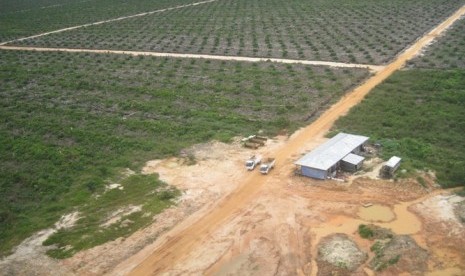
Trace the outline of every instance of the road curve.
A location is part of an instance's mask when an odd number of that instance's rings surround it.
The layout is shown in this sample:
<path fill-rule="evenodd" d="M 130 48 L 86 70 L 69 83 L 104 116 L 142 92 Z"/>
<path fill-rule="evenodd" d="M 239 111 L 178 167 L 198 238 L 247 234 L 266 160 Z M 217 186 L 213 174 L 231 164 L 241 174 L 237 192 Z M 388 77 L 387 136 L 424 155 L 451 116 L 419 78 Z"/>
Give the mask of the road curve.
<path fill-rule="evenodd" d="M 129 275 L 158 275 L 168 270 L 194 250 L 209 238 L 209 233 L 214 232 L 224 222 L 239 212 L 244 205 L 253 200 L 254 196 L 267 181 L 267 179 L 277 173 L 288 173 L 283 165 L 287 163 L 293 154 L 298 154 L 304 144 L 326 133 L 337 119 L 348 112 L 350 108 L 356 105 L 376 86 L 405 65 L 407 61 L 414 57 L 425 47 L 449 27 L 465 13 L 465 5 L 427 34 L 420 38 L 411 46 L 399 55 L 390 63 L 362 84 L 350 92 L 325 112 L 314 122 L 292 137 L 289 142 L 275 153 L 277 167 L 270 175 L 264 176 L 257 174 L 252 174 L 245 179 L 234 192 L 225 198 L 210 212 L 186 228 L 171 232 L 169 238 L 157 248 L 141 263 L 131 271 Z"/>

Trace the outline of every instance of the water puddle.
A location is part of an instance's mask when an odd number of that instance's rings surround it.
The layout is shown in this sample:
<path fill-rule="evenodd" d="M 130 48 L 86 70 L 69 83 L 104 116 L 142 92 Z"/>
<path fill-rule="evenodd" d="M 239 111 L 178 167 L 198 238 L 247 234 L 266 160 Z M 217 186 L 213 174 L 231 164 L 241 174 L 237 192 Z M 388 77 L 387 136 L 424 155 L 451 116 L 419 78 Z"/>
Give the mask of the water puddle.
<path fill-rule="evenodd" d="M 359 210 L 358 215 L 362 220 L 374 222 L 388 222 L 392 221 L 395 217 L 395 215 L 389 207 L 381 205 L 371 205 L 373 206 L 365 207 L 361 207 Z"/>
<path fill-rule="evenodd" d="M 416 203 L 416 201 L 412 202 L 406 202 L 398 204 L 394 206 L 394 212 L 397 219 L 389 223 L 380 223 L 378 225 L 386 228 L 390 228 L 393 232 L 399 235 L 409 235 L 417 233 L 421 230 L 421 222 L 416 215 L 415 215 L 408 210 L 408 207 Z"/>

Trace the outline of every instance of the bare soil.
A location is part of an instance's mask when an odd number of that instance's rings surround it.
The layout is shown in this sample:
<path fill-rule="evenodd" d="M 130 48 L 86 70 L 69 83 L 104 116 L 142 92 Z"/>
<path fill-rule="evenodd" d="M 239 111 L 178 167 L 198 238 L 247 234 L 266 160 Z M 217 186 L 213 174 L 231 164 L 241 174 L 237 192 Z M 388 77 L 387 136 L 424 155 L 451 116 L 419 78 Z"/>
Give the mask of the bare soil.
<path fill-rule="evenodd" d="M 195 146 L 186 152 L 195 156 L 195 165 L 188 165 L 184 157 L 150 161 L 143 170 L 144 173 L 159 173 L 161 178 L 182 189 L 183 193 L 176 206 L 157 216 L 153 224 L 125 239 L 119 239 L 77 254 L 70 259 L 59 261 L 48 258 L 40 241 L 33 246 L 29 243 L 23 244 L 32 253 L 19 262 L 14 256 L 4 272 L 27 275 L 49 275 L 52 270 L 64 275 L 126 275 L 162 244 L 175 238 L 179 229 L 187 228 L 216 208 L 221 208 L 221 202 L 231 196 L 241 179 L 254 175 L 269 180 L 247 205 L 241 206 L 222 224 L 208 233 L 201 245 L 190 251 L 179 262 L 175 262 L 163 272 L 168 275 L 202 274 L 213 275 L 287 275 L 291 274 L 312 275 L 327 275 L 326 271 L 336 272 L 340 275 L 363 275 L 372 271 L 367 260 L 356 269 L 351 271 L 317 259 L 319 246 L 338 233 L 351 240 L 359 250 L 369 254 L 371 259 L 374 255 L 370 251 L 371 242 L 360 238 L 357 232 L 358 225 L 371 223 L 359 218 L 359 212 L 365 203 L 381 204 L 390 208 L 395 215 L 395 220 L 387 222 L 374 222 L 377 226 L 390 229 L 394 232 L 410 235 L 421 247 L 433 252 L 430 258 L 420 264 L 432 271 L 443 269 L 463 269 L 460 262 L 464 257 L 458 247 L 440 247 L 439 236 L 450 230 L 450 225 L 461 227 L 454 215 L 454 206 L 461 204 L 456 197 L 449 196 L 447 191 L 438 190 L 430 193 L 414 180 L 401 180 L 394 182 L 387 180 L 375 180 L 361 175 L 350 183 L 334 181 L 319 181 L 288 174 L 259 175 L 257 171 L 249 172 L 244 169 L 244 160 L 252 154 L 268 155 L 285 144 L 288 138 L 283 136 L 268 141 L 267 146 L 256 151 L 243 148 L 238 142 L 227 144 L 215 142 Z M 395 267 L 395 273 L 407 272 L 412 273 L 410 263 L 399 262 Z M 452 243 L 462 244 L 465 240 L 463 235 L 454 238 Z M 308 150 L 326 139 L 320 138 L 314 145 L 307 144 Z M 450 256 L 457 256 L 454 262 L 443 259 Z M 445 223 L 443 230 L 435 228 L 439 223 Z M 446 255 L 436 255 L 437 250 Z M 456 233 L 464 233 L 458 227 Z M 387 269 L 384 273 L 394 271 Z"/>
<path fill-rule="evenodd" d="M 370 268 L 376 271 L 380 271 L 386 275 L 398 275 L 403 272 L 407 272 L 413 275 L 424 275 L 427 269 L 428 254 L 426 250 L 418 246 L 415 240 L 406 235 L 401 235 L 399 236 L 395 235 L 390 239 L 388 239 L 385 243 L 378 241 L 383 246 L 373 259 L 369 263 Z"/>
<path fill-rule="evenodd" d="M 318 245 L 328 237 L 338 233 L 346 235 L 362 252 L 369 252 L 371 241 L 360 238 L 357 233 L 358 225 L 370 223 L 357 216 L 360 209 L 366 202 L 390 207 L 395 216 L 392 221 L 371 223 L 391 230 L 395 234 L 408 237 L 398 243 L 400 247 L 413 240 L 420 247 L 428 251 L 430 257 L 415 264 L 432 273 L 439 271 L 465 271 L 465 256 L 462 246 L 465 241 L 464 226 L 453 212 L 459 200 L 449 198 L 450 191 L 434 191 L 433 187 L 424 188 L 414 180 L 404 179 L 396 182 L 360 176 L 351 182 L 319 181 L 293 175 L 292 161 L 297 159 L 301 153 L 310 150 L 325 140 L 324 136 L 334 121 L 363 99 L 368 92 L 397 70 L 465 12 L 464 7 L 443 24 L 421 39 L 391 63 L 349 94 L 323 114 L 312 124 L 289 138 L 280 137 L 258 151 L 246 150 L 235 143 L 228 145 L 215 142 L 198 146 L 193 151 L 197 161 L 195 165 L 188 166 L 183 159 L 156 160 L 148 163 L 143 173 L 160 173 L 160 178 L 185 191 L 176 207 L 171 208 L 154 218 L 155 222 L 150 226 L 137 232 L 126 239 L 120 239 L 79 253 L 64 261 L 52 261 L 43 255 L 40 239 L 28 245 L 29 239 L 23 244 L 27 250 L 33 249 L 32 255 L 23 254 L 27 269 L 15 263 L 19 258 L 11 257 L 9 265 L 0 270 L 25 275 L 49 275 L 50 269 L 59 274 L 99 275 L 103 274 L 118 275 L 132 274 L 139 275 L 159 274 L 172 275 L 213 274 L 242 275 L 246 274 L 263 275 L 317 275 L 319 269 L 317 261 Z M 257 171 L 247 172 L 243 163 L 246 158 L 255 153 L 276 157 L 277 167 L 267 176 L 260 175 Z M 399 262 L 395 267 L 397 274 L 417 272 L 410 264 Z M 370 275 L 375 274 L 365 262 L 358 271 Z M 50 267 L 44 272 L 44 264 Z M 15 252 L 21 252 L 21 245 Z"/>
<path fill-rule="evenodd" d="M 337 275 L 349 274 L 359 268 L 366 260 L 369 255 L 358 248 L 357 244 L 344 234 L 334 234 L 322 240 L 318 247 L 318 275 L 329 275 L 337 273 Z"/>
<path fill-rule="evenodd" d="M 454 210 L 455 212 L 455 214 L 460 222 L 463 224 L 465 224 L 465 201 L 464 201 L 459 204 L 456 205 Z"/>
<path fill-rule="evenodd" d="M 207 243 L 214 241 L 213 234 L 224 231 L 235 232 L 236 227 L 229 228 L 234 221 L 243 219 L 244 209 L 251 212 L 256 211 L 248 209 L 259 202 L 265 206 L 267 217 L 274 218 L 284 209 L 286 214 L 278 221 L 295 220 L 297 215 L 305 217 L 320 216 L 336 210 L 344 215 L 355 211 L 355 206 L 351 206 L 351 197 L 359 201 L 363 198 L 363 190 L 355 198 L 350 194 L 340 197 L 333 191 L 325 197 L 324 201 L 337 199 L 333 206 L 323 203 L 319 206 L 306 212 L 301 212 L 306 208 L 292 209 L 300 205 L 295 202 L 289 203 L 289 199 L 300 197 L 305 202 L 309 201 L 304 195 L 297 193 L 286 193 L 285 188 L 294 184 L 289 174 L 292 170 L 292 161 L 307 148 L 310 141 L 314 143 L 326 133 L 334 122 L 338 118 L 359 102 L 377 85 L 387 78 L 394 72 L 404 66 L 406 62 L 416 55 L 438 35 L 449 27 L 465 13 L 465 7 L 461 7 L 457 12 L 415 43 L 384 68 L 344 97 L 324 113 L 312 124 L 293 136 L 287 143 L 274 152 L 278 164 L 274 172 L 266 177 L 257 174 L 253 174 L 246 178 L 239 184 L 237 189 L 207 214 L 196 221 L 187 228 L 177 227 L 170 239 L 160 244 L 157 249 L 133 270 L 131 274 L 168 273 L 176 274 L 197 271 L 204 271 L 219 261 L 208 254 L 213 254 L 212 250 L 204 251 L 208 247 Z M 415 217 L 405 210 L 409 207 L 398 202 L 397 219 L 389 225 L 398 228 L 401 234 L 409 233 L 414 234 L 420 231 L 421 226 Z M 293 258 L 297 261 L 288 266 L 281 265 L 276 269 L 277 273 L 285 271 L 309 271 L 309 263 L 302 263 L 309 259 L 306 251 L 303 258 Z M 368 197 L 382 196 L 381 203 L 394 203 L 402 198 L 400 190 L 386 198 L 386 194 L 395 189 L 391 188 Z M 295 237 L 295 241 L 303 247 L 307 246 L 302 232 L 293 230 L 291 234 Z M 406 221 L 402 219 L 410 219 L 413 226 L 405 228 Z M 293 247 L 293 256 L 299 255 L 299 250 Z M 312 199 L 316 191 L 312 191 L 310 196 L 312 204 L 317 201 Z M 317 213 L 312 213 L 323 205 L 324 209 Z M 270 197 L 269 202 L 261 202 L 262 198 Z M 222 249 L 225 253 L 229 246 L 223 244 Z M 340 187 L 342 195 L 344 190 L 352 191 L 344 187 Z M 276 224 L 271 224 L 270 229 L 276 229 Z M 284 225 L 294 230 L 290 223 Z M 280 199 L 287 203 L 280 206 Z M 405 189 L 411 185 L 407 185 L 398 190 Z M 274 236 L 272 232 L 264 237 Z M 337 233 L 337 229 L 332 229 L 332 233 Z M 415 196 L 410 190 L 408 194 Z M 333 216 L 338 213 L 329 213 Z M 265 220 L 259 222 L 263 224 Z"/>
<path fill-rule="evenodd" d="M 0 275 L 4 276 L 15 275 L 74 275 L 67 267 L 62 265 L 57 261 L 49 257 L 44 253 L 47 251 L 48 247 L 43 246 L 42 243 L 55 232 L 60 229 L 72 227 L 79 218 L 79 212 L 74 212 L 63 216 L 53 227 L 53 228 L 42 230 L 25 240 L 18 246 L 16 248 L 13 254 L 0 260 Z"/>

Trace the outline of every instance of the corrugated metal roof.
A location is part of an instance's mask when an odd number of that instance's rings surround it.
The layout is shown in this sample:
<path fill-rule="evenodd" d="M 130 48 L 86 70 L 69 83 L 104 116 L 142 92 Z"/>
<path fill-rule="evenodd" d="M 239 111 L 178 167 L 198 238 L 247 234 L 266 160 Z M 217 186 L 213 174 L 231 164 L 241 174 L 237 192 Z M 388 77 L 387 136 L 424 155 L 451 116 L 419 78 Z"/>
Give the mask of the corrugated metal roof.
<path fill-rule="evenodd" d="M 385 165 L 392 168 L 396 166 L 401 160 L 401 158 L 396 156 L 392 156 L 387 162 Z"/>
<path fill-rule="evenodd" d="M 355 165 L 357 165 L 365 159 L 366 158 L 355 154 L 350 153 L 342 159 L 345 162 Z"/>
<path fill-rule="evenodd" d="M 325 143 L 321 145 L 295 162 L 296 165 L 304 166 L 322 170 L 326 170 L 330 168 L 351 152 L 356 148 L 361 145 L 369 139 L 369 137 L 362 136 L 343 133 L 340 133 L 335 136 Z"/>

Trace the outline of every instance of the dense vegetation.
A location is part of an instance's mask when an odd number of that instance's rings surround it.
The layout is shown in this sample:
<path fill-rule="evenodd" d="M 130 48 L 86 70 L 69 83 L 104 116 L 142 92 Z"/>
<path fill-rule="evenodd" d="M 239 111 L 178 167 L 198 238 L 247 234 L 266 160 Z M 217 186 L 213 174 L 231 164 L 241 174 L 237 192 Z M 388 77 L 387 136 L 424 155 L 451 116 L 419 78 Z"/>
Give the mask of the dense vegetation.
<path fill-rule="evenodd" d="M 294 0 L 290 1 L 274 0 L 222 0 L 184 9 L 173 10 L 152 15 L 75 30 L 20 42 L 21 45 L 56 47 L 113 49 L 192 53 L 308 59 L 363 63 L 384 63 L 388 61 L 417 38 L 437 24 L 463 4 L 465 0 L 441 0 L 383 1 L 361 0 L 354 1 L 340 0 Z"/>
<path fill-rule="evenodd" d="M 284 128 L 293 129 L 305 123 L 312 114 L 336 100 L 350 87 L 367 76 L 368 71 L 360 69 L 340 69 L 268 63 L 247 63 L 109 55 L 8 51 L 0 51 L 0 252 L 4 253 L 33 232 L 51 226 L 64 213 L 72 211 L 74 206 L 89 206 L 94 194 L 101 194 L 107 184 L 120 180 L 122 170 L 129 168 L 137 172 L 141 165 L 149 160 L 178 154 L 185 147 L 212 139 L 227 141 L 233 136 L 254 134 L 260 129 L 272 134 Z M 144 191 L 149 192 L 152 186 L 148 185 Z M 154 180 L 152 185 L 162 185 Z M 59 257 L 64 252 L 55 252 Z"/>
<path fill-rule="evenodd" d="M 439 183 L 444 187 L 451 187 L 465 184 L 465 128 L 465 70 L 450 70 L 444 71 L 420 69 L 414 69 L 396 73 L 378 87 L 359 105 L 353 108 L 348 115 L 338 120 L 335 125 L 334 129 L 371 136 L 373 141 L 380 141 L 382 145 L 382 157 L 387 158 L 393 155 L 401 156 L 404 161 L 402 167 L 409 170 L 418 169 L 431 169 L 435 171 Z"/>
<path fill-rule="evenodd" d="M 133 0 L 129 1 L 125 0 L 0 0 L 0 42 L 7 41 L 16 38 L 28 36 L 43 32 L 50 31 L 67 27 L 89 23 L 117 17 L 159 9 L 193 2 L 192 0 Z"/>

